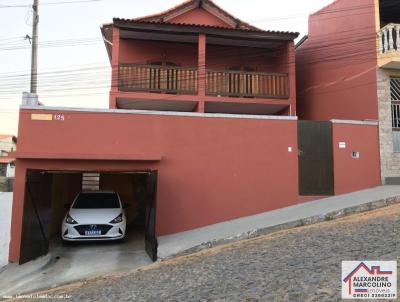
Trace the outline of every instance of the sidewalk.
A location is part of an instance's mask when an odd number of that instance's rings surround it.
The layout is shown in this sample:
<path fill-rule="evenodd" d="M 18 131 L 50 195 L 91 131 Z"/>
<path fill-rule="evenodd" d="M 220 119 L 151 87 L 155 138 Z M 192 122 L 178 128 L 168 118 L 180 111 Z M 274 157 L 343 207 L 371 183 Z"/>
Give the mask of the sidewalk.
<path fill-rule="evenodd" d="M 179 255 L 187 254 L 225 243 L 269 233 L 280 230 L 314 223 L 369 210 L 400 202 L 400 186 L 381 186 L 378 187 L 303 203 L 255 215 L 232 220 L 192 230 L 171 235 L 162 236 L 158 238 L 158 258 L 164 259 Z"/>
<path fill-rule="evenodd" d="M 210 247 L 294 227 L 323 221 L 350 214 L 369 210 L 400 202 L 400 186 L 384 186 L 343 195 L 307 202 L 284 208 L 256 215 L 233 220 L 177 234 L 159 237 L 158 258 L 165 259 L 178 255 L 187 254 Z M 9 264 L 0 271 L 0 295 L 32 292 L 40 289 L 53 287 L 106 274 L 133 270 L 151 264 L 151 260 L 145 252 L 143 240 L 139 238 L 132 238 L 132 244 L 103 244 L 99 247 L 95 245 L 84 245 L 65 247 L 56 244 L 51 247 L 49 254 L 20 266 L 16 264 Z"/>

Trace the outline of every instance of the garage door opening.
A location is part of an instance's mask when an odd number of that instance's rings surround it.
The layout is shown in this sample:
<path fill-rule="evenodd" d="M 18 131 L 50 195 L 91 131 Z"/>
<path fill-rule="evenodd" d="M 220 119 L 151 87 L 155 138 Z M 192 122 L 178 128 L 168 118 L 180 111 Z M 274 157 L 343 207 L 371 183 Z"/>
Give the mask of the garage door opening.
<path fill-rule="evenodd" d="M 72 252 L 89 249 L 93 251 L 98 248 L 103 251 L 113 250 L 117 253 L 124 251 L 132 254 L 139 250 L 145 251 L 154 262 L 157 258 L 157 239 L 155 235 L 155 222 L 157 175 L 157 171 L 110 172 L 98 171 L 53 171 L 27 170 L 20 258 L 20 264 L 24 263 L 46 254 L 50 251 L 65 255 L 68 251 Z M 63 247 L 61 239 L 61 225 L 70 205 L 79 192 L 89 190 L 114 191 L 118 193 L 123 204 L 127 222 L 126 235 L 123 242 L 110 242 L 106 241 L 80 242 Z"/>

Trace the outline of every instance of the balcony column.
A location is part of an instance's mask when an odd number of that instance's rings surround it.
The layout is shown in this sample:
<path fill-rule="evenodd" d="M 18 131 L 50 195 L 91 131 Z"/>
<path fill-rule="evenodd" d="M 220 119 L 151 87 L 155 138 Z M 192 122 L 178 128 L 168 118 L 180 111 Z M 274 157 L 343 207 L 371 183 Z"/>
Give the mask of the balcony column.
<path fill-rule="evenodd" d="M 384 45 L 383 47 L 383 40 L 382 42 L 383 36 L 383 35 L 381 31 L 379 32 L 378 33 L 378 41 L 379 53 L 382 54 L 383 54 L 384 50 L 383 49 Z"/>
<path fill-rule="evenodd" d="M 392 51 L 394 50 L 394 46 L 393 31 L 394 27 L 392 26 L 388 26 L 389 40 L 389 50 Z"/>
<path fill-rule="evenodd" d="M 383 45 L 383 49 L 384 51 L 382 52 L 386 53 L 388 50 L 388 33 L 386 28 L 384 28 L 383 31 L 383 38 L 384 36 Z"/>
<path fill-rule="evenodd" d="M 109 108 L 114 110 L 117 106 L 116 101 L 116 95 L 118 91 L 119 65 L 119 56 L 120 34 L 120 29 L 117 27 L 113 26 L 112 33 L 112 42 L 111 65 L 111 87 L 109 103 Z"/>
<path fill-rule="evenodd" d="M 205 101 L 206 89 L 206 35 L 202 33 L 200 33 L 198 39 L 198 101 L 197 112 L 204 112 Z"/>
<path fill-rule="evenodd" d="M 288 115 L 293 116 L 297 116 L 296 107 L 296 61 L 295 46 L 293 41 L 291 41 L 287 43 L 288 65 L 288 84 L 287 82 L 289 93 L 290 106 L 289 110 Z"/>
<path fill-rule="evenodd" d="M 397 25 L 396 28 L 396 46 L 398 53 L 400 50 L 400 25 Z"/>

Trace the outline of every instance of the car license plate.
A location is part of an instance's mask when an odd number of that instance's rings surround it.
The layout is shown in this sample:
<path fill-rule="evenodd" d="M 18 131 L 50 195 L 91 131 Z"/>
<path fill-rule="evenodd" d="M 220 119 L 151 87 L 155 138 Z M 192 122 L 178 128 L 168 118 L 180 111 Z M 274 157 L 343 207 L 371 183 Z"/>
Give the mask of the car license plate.
<path fill-rule="evenodd" d="M 86 236 L 90 236 L 101 235 L 101 230 L 86 230 L 85 233 Z"/>

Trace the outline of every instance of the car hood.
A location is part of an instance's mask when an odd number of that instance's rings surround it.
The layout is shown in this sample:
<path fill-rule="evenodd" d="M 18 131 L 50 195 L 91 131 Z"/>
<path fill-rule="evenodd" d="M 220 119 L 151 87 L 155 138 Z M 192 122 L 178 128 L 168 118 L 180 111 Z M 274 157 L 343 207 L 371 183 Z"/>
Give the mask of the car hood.
<path fill-rule="evenodd" d="M 106 224 L 115 218 L 122 212 L 123 212 L 121 208 L 103 209 L 77 209 L 71 208 L 69 214 L 77 223 L 82 224 Z"/>

